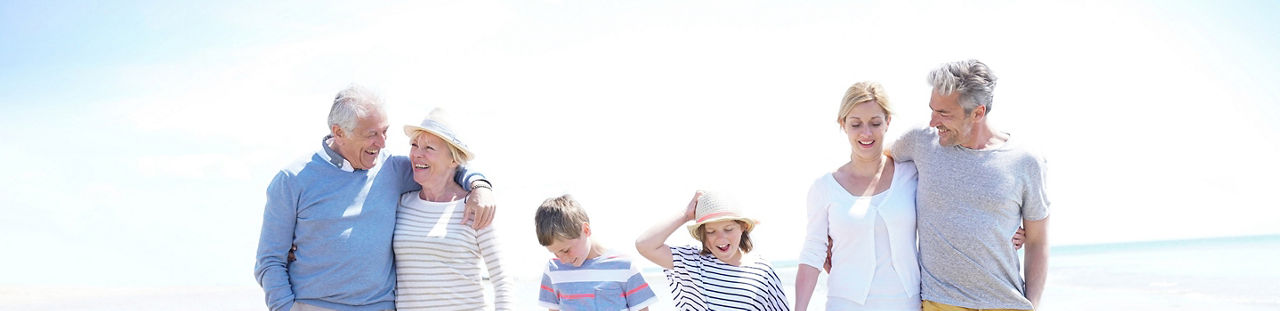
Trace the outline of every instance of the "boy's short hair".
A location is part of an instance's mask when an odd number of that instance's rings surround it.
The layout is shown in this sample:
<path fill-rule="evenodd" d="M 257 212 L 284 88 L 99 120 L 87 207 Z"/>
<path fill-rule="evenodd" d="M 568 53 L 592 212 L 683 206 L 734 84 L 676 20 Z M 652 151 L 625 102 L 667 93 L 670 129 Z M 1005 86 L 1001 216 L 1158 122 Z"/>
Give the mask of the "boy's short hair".
<path fill-rule="evenodd" d="M 537 209 L 535 217 L 535 224 L 538 241 L 542 246 L 550 246 L 556 239 L 567 240 L 579 238 L 582 231 L 582 224 L 590 222 L 588 215 L 581 205 L 569 195 L 565 194 L 561 196 L 547 199 Z"/>

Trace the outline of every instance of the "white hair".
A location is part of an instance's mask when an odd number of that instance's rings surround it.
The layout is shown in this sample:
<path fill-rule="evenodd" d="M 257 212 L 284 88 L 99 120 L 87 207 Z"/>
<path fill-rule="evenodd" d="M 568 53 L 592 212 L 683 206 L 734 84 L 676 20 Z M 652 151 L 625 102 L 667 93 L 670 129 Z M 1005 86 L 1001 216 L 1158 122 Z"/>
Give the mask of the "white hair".
<path fill-rule="evenodd" d="M 984 63 L 972 59 L 943 64 L 929 74 L 928 81 L 936 92 L 942 95 L 950 95 L 955 92 L 960 92 L 960 103 L 967 115 L 974 109 L 979 106 L 984 106 L 988 114 L 992 108 L 993 92 L 997 78 Z"/>
<path fill-rule="evenodd" d="M 366 116 L 373 111 L 381 111 L 383 104 L 382 99 L 373 92 L 367 89 L 357 85 L 352 85 L 337 94 L 332 105 L 331 110 L 328 116 L 328 123 L 329 127 L 336 125 L 340 127 L 343 131 L 349 133 L 354 131 L 358 119 Z"/>

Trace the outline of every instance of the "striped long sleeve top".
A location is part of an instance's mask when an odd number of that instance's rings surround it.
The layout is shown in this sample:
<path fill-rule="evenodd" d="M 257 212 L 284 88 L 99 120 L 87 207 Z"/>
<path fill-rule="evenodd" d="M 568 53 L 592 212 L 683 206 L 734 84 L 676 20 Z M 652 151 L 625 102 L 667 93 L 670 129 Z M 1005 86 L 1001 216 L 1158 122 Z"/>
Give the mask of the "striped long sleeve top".
<path fill-rule="evenodd" d="M 477 232 L 468 225 L 460 224 L 465 208 L 465 199 L 449 202 L 431 202 L 420 199 L 418 191 L 403 194 L 397 211 L 393 242 L 396 276 L 397 281 L 395 302 L 396 310 L 511 310 L 513 281 L 502 271 L 501 256 L 492 225 Z M 495 306 L 485 306 L 484 280 L 481 264 L 485 265 L 493 285 Z"/>

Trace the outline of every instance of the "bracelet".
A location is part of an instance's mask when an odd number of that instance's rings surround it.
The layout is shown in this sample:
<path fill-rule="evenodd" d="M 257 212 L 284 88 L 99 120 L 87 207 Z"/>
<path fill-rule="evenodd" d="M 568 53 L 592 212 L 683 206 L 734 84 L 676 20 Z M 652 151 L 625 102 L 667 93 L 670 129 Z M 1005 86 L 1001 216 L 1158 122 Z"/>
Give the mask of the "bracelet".
<path fill-rule="evenodd" d="M 474 183 L 474 185 L 472 185 L 472 190 L 478 189 L 479 188 L 483 188 L 488 189 L 492 191 L 493 190 L 492 186 L 489 182 L 484 180 L 479 180 L 484 182 L 482 183 Z"/>

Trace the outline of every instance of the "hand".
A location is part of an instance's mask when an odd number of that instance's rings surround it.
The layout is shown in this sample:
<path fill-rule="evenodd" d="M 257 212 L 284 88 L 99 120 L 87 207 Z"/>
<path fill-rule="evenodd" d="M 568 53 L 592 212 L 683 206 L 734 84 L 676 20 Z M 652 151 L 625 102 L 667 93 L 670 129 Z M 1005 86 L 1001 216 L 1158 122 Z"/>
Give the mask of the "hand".
<path fill-rule="evenodd" d="M 496 212 L 496 204 L 493 197 L 492 190 L 488 188 L 473 188 L 467 199 L 463 217 L 461 223 L 465 225 L 470 221 L 473 229 L 478 230 L 485 228 L 490 224 Z"/>
<path fill-rule="evenodd" d="M 684 215 L 685 221 L 690 221 L 695 220 L 696 214 L 696 209 L 699 197 L 703 195 L 703 191 L 697 191 L 686 208 Z"/>
<path fill-rule="evenodd" d="M 832 264 L 832 255 L 833 239 L 829 236 L 828 236 L 826 256 L 823 266 L 824 269 L 829 275 L 831 270 Z"/>
<path fill-rule="evenodd" d="M 1021 249 L 1025 241 L 1025 232 L 1024 228 L 1020 226 L 1012 238 L 1012 242 L 1016 251 Z"/>
<path fill-rule="evenodd" d="M 292 245 L 292 246 L 288 253 L 287 258 L 287 263 L 291 263 L 297 260 L 296 259 L 294 252 L 295 253 L 297 249 L 297 245 Z"/>

